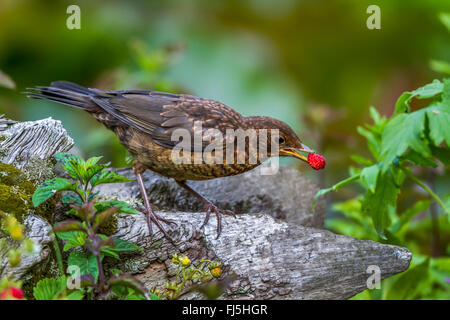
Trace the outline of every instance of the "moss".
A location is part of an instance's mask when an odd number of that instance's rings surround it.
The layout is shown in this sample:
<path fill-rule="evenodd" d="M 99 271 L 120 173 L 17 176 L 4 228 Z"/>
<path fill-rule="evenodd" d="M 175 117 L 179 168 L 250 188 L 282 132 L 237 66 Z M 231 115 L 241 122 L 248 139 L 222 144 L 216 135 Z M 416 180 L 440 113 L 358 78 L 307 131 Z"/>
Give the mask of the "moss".
<path fill-rule="evenodd" d="M 9 164 L 0 163 L 0 208 L 4 211 L 12 214 L 21 222 L 23 222 L 24 215 L 28 213 L 33 208 L 32 203 L 32 195 L 35 189 L 33 183 L 28 180 L 22 171 Z"/>
<path fill-rule="evenodd" d="M 27 178 L 26 174 L 13 166 L 8 164 L 0 163 L 0 209 L 14 215 L 22 223 L 25 215 L 32 211 L 41 216 L 50 222 L 52 214 L 56 207 L 56 201 L 55 197 L 48 200 L 36 208 L 33 207 L 32 200 L 32 196 L 35 190 L 35 184 Z"/>
<path fill-rule="evenodd" d="M 110 236 L 116 233 L 118 229 L 118 220 L 117 216 L 114 215 L 100 227 L 99 230 L 100 233 L 105 235 Z"/>

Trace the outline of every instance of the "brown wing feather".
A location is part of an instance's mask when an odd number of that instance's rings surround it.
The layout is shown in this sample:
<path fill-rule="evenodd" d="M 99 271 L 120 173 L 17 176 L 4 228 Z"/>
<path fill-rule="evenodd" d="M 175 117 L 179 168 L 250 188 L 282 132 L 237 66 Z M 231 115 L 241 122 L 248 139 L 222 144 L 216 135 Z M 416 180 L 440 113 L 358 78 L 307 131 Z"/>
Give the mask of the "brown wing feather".
<path fill-rule="evenodd" d="M 171 139 L 173 133 L 176 129 L 183 128 L 188 130 L 193 140 L 194 132 L 194 121 L 201 121 L 203 134 L 209 129 L 214 128 L 220 130 L 224 136 L 227 129 L 235 129 L 239 128 L 242 122 L 242 116 L 237 112 L 223 104 L 213 100 L 207 99 L 203 99 L 188 95 L 178 95 L 162 93 L 151 91 L 109 91 L 90 98 L 104 110 L 119 120 L 150 135 L 153 141 L 164 147 L 173 148 L 178 142 Z M 204 148 L 212 141 L 203 141 L 201 146 L 195 146 L 192 142 L 190 150 L 198 150 L 197 147 Z M 97 93 L 101 93 L 98 89 Z"/>

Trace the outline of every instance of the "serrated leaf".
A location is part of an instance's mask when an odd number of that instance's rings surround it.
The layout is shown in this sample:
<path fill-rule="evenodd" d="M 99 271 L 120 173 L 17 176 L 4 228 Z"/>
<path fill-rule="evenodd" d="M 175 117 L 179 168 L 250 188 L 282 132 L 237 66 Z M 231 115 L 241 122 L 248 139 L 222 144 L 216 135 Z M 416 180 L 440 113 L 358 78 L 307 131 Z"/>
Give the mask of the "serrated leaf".
<path fill-rule="evenodd" d="M 56 233 L 60 233 L 64 232 L 75 231 L 86 232 L 86 229 L 80 221 L 74 220 L 68 220 L 57 224 L 53 227 L 53 231 Z"/>
<path fill-rule="evenodd" d="M 72 183 L 66 179 L 57 177 L 46 181 L 39 185 L 33 194 L 32 198 L 33 204 L 35 207 L 39 205 L 51 197 L 58 192 L 66 190 L 75 190 L 76 184 Z"/>
<path fill-rule="evenodd" d="M 84 296 L 84 294 L 82 290 L 77 290 L 70 293 L 66 296 L 64 300 L 82 300 Z"/>
<path fill-rule="evenodd" d="M 114 183 L 129 182 L 133 181 L 133 180 L 121 175 L 116 173 L 112 171 L 103 170 L 97 174 L 92 178 L 90 182 L 92 186 L 93 187 L 100 184 L 107 183 Z"/>
<path fill-rule="evenodd" d="M 410 92 L 406 92 L 402 94 L 396 102 L 394 116 L 405 112 L 410 112 L 409 101 L 415 97 L 420 99 L 424 99 L 431 98 L 437 95 L 442 93 L 443 89 L 443 83 L 438 80 L 434 80 L 434 81 L 424 86 Z"/>
<path fill-rule="evenodd" d="M 67 283 L 67 278 L 64 276 L 57 279 L 51 278 L 46 278 L 39 280 L 33 290 L 33 295 L 36 300 L 54 300 L 58 298 L 61 294 L 65 292 L 66 287 Z"/>
<path fill-rule="evenodd" d="M 66 251 L 72 248 L 80 246 L 84 246 L 85 242 L 86 242 L 87 236 L 85 233 L 77 231 L 69 231 L 71 232 L 66 232 L 56 233 L 57 237 L 64 241 L 67 241 L 62 251 Z"/>
<path fill-rule="evenodd" d="M 123 201 L 117 200 L 110 200 L 112 201 L 97 202 L 94 206 L 96 210 L 97 211 L 101 211 L 105 210 L 110 207 L 120 207 L 120 213 L 134 214 L 138 214 L 141 213 L 137 210 L 133 208 L 127 203 Z"/>
<path fill-rule="evenodd" d="M 376 164 L 369 167 L 366 167 L 362 170 L 360 175 L 362 183 L 372 192 L 375 192 L 375 188 L 377 181 L 378 176 L 380 172 L 380 169 L 378 164 Z"/>
<path fill-rule="evenodd" d="M 65 194 L 62 198 L 61 202 L 64 204 L 75 204 L 81 206 L 82 204 L 82 202 L 80 198 L 77 194 Z"/>
<path fill-rule="evenodd" d="M 384 172 L 392 163 L 396 157 L 400 157 L 410 148 L 427 157 L 431 156 L 431 152 L 424 134 L 425 126 L 426 109 L 422 109 L 409 114 L 401 114 L 396 116 L 389 121 L 385 127 L 382 135 L 381 152 L 381 156 L 384 157 L 384 162 L 382 168 Z"/>
<path fill-rule="evenodd" d="M 107 165 L 105 164 L 94 164 L 96 165 L 86 166 L 85 171 L 85 173 L 83 177 L 83 181 L 89 181 L 97 174 L 107 167 Z"/>
<path fill-rule="evenodd" d="M 397 195 L 399 191 L 394 183 L 392 172 L 388 171 L 387 172 L 379 174 L 374 192 L 368 190 L 366 193 L 362 203 L 362 213 L 371 217 L 375 228 L 382 239 L 386 239 L 384 232 L 389 226 L 390 222 L 387 210 L 388 210 L 388 205 L 394 206 L 396 205 Z"/>
<path fill-rule="evenodd" d="M 72 178 L 81 180 L 84 175 L 84 165 L 85 161 L 83 159 L 76 155 L 67 153 L 56 153 L 54 156 L 55 159 L 62 164 L 65 171 L 69 173 L 69 174 Z"/>
<path fill-rule="evenodd" d="M 69 256 L 68 261 L 68 265 L 71 266 L 76 266 L 80 268 L 80 273 L 81 275 L 85 275 L 89 274 L 93 276 L 96 282 L 98 278 L 98 266 L 95 255 L 91 254 L 87 258 L 86 256 L 83 252 L 77 251 L 72 251 Z"/>
<path fill-rule="evenodd" d="M 433 106 L 426 108 L 426 114 L 428 119 L 429 135 L 430 139 L 435 146 L 439 146 L 444 141 L 450 148 L 450 101 L 449 106 L 445 107 L 443 103 Z"/>

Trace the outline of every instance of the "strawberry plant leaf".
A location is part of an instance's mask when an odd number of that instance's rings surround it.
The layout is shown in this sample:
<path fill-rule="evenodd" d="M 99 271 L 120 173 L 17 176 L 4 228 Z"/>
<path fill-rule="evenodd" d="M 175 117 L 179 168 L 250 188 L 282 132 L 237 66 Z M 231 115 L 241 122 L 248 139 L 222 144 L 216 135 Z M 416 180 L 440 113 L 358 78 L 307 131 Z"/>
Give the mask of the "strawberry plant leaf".
<path fill-rule="evenodd" d="M 57 279 L 51 278 L 46 278 L 39 280 L 33 290 L 33 295 L 36 300 L 56 300 L 59 296 L 65 292 L 67 283 L 67 278 L 64 276 Z"/>

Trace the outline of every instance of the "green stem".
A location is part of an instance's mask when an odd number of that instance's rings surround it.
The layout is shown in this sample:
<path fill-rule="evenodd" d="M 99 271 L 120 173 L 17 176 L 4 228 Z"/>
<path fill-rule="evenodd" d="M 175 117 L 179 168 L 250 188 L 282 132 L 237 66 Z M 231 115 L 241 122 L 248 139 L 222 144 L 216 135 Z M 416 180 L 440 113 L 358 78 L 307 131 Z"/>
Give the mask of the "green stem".
<path fill-rule="evenodd" d="M 61 253 L 59 244 L 55 233 L 53 233 L 53 246 L 60 273 L 61 276 L 65 274 L 65 270 L 64 268 L 63 261 Z"/>
<path fill-rule="evenodd" d="M 403 172 L 412 180 L 429 194 L 439 205 L 443 208 L 444 212 L 449 213 L 445 207 L 445 206 L 442 200 L 426 185 L 415 176 L 410 170 L 406 168 L 402 168 Z"/>

